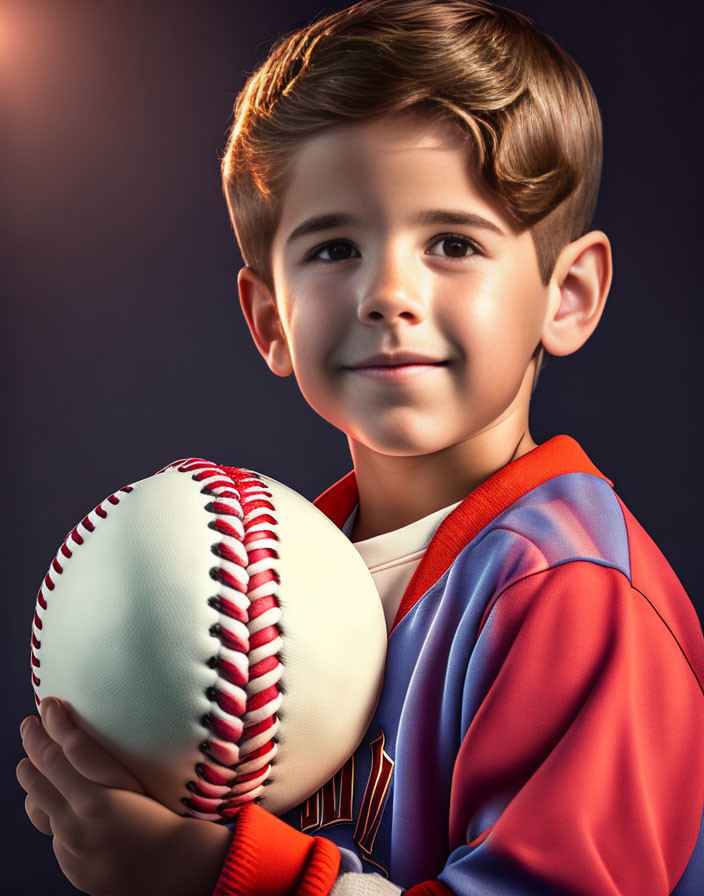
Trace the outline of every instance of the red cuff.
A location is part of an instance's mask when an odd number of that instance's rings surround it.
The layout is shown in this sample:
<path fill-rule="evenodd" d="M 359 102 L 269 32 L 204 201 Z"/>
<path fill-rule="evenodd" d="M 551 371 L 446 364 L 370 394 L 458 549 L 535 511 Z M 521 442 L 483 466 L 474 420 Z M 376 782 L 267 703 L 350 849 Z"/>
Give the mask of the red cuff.
<path fill-rule="evenodd" d="M 438 880 L 433 880 L 420 883 L 411 887 L 403 892 L 402 896 L 455 896 L 454 892 L 445 884 Z"/>
<path fill-rule="evenodd" d="M 314 837 L 298 831 L 258 805 L 250 804 L 242 809 L 237 816 L 233 839 L 214 891 L 213 896 L 297 896 L 327 896 L 335 883 L 341 859 L 340 851 L 332 841 L 322 837 Z"/>

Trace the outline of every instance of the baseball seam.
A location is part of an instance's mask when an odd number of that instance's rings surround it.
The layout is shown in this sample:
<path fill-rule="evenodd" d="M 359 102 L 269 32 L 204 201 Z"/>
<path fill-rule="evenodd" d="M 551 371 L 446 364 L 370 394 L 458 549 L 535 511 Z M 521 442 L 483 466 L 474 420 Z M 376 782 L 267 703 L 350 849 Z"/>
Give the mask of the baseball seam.
<path fill-rule="evenodd" d="M 238 468 L 223 468 L 198 459 L 191 459 L 178 466 L 203 485 L 202 491 L 215 497 L 205 508 L 219 517 L 208 525 L 220 533 L 223 540 L 211 548 L 221 562 L 210 574 L 226 591 L 220 590 L 211 603 L 220 613 L 220 620 L 210 632 L 221 641 L 220 651 L 208 663 L 219 671 L 218 681 L 208 696 L 212 696 L 211 711 L 202 721 L 211 733 L 200 747 L 206 758 L 196 766 L 197 779 L 187 784 L 192 796 L 182 800 L 192 816 L 208 820 L 230 820 L 245 803 L 260 800 L 264 787 L 271 782 L 272 763 L 278 749 L 277 735 L 283 687 L 279 684 L 284 668 L 278 656 L 282 646 L 281 613 L 278 602 L 278 523 L 271 494 L 256 473 Z M 245 663 L 245 707 L 238 702 L 236 714 L 230 714 L 223 697 L 234 650 Z M 238 598 L 246 597 L 245 614 L 238 620 L 246 625 L 246 630 L 238 629 L 238 642 L 233 642 L 230 615 L 233 591 Z M 237 562 L 247 578 L 233 577 L 230 549 L 237 549 Z M 225 518 L 228 508 L 233 517 Z"/>

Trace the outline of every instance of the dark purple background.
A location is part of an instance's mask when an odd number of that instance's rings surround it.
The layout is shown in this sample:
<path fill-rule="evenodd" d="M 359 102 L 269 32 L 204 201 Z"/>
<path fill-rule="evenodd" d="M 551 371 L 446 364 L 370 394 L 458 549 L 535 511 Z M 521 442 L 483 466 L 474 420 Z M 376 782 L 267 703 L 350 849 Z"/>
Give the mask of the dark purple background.
<path fill-rule="evenodd" d="M 261 470 L 313 498 L 351 467 L 345 438 L 314 414 L 299 395 L 294 380 L 273 377 L 252 344 L 237 302 L 236 277 L 241 262 L 221 194 L 218 156 L 224 146 L 235 95 L 276 36 L 322 10 L 342 9 L 346 3 L 278 2 L 68 0 L 0 0 L 0 245 L 5 412 L 3 480 L 6 680 L 10 682 L 3 745 L 4 786 L 11 825 L 3 840 L 3 891 L 14 894 L 74 893 L 56 864 L 49 842 L 27 820 L 14 770 L 22 755 L 17 725 L 33 708 L 28 666 L 30 625 L 37 588 L 65 533 L 110 492 L 188 454 Z M 701 498 L 701 119 L 700 14 L 688 3 L 523 0 L 514 4 L 574 56 L 594 85 L 605 123 L 605 165 L 595 225 L 612 239 L 616 269 L 611 295 L 597 333 L 576 356 L 549 361 L 534 400 L 531 431 L 538 442 L 562 432 L 575 436 L 664 552 L 703 615 L 699 505 Z"/>

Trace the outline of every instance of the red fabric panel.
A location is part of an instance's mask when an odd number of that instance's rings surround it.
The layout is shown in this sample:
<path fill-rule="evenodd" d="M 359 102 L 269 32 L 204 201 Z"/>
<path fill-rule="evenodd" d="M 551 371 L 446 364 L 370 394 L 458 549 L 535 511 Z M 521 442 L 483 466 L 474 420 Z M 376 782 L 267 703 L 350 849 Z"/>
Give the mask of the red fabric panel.
<path fill-rule="evenodd" d="M 498 859 L 552 884 L 558 891 L 598 893 L 602 896 L 641 896 L 645 893 L 670 893 L 683 873 L 698 836 L 704 798 L 704 708 L 699 684 L 677 641 L 652 606 L 618 570 L 580 560 L 526 577 L 506 590 L 497 601 L 484 626 L 477 649 L 486 650 L 488 690 L 477 709 L 459 751 L 454 769 L 450 811 L 450 849 L 466 844 L 468 820 L 487 807 L 497 807 L 498 819 L 479 837 Z"/>
<path fill-rule="evenodd" d="M 338 847 L 331 841 L 321 837 L 314 837 L 300 832 L 256 804 L 249 804 L 238 814 L 232 843 L 214 891 L 213 896 L 305 896 L 326 896 L 334 885 L 340 865 L 340 853 Z"/>
<path fill-rule="evenodd" d="M 704 694 L 704 640 L 698 634 L 701 628 L 697 612 L 673 570 L 662 553 L 632 514 L 619 498 L 627 529 L 631 558 L 638 558 L 631 571 L 631 579 L 634 587 L 643 593 L 675 637 L 698 679 Z"/>

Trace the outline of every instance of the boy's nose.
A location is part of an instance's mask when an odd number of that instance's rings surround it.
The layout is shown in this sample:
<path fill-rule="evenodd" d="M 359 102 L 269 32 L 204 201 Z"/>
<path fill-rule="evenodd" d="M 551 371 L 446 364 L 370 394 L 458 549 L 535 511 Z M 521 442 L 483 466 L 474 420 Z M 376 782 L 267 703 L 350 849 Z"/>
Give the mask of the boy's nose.
<path fill-rule="evenodd" d="M 398 277 L 386 276 L 382 279 L 378 277 L 374 283 L 370 284 L 360 298 L 358 305 L 359 319 L 365 323 L 382 320 L 391 321 L 400 318 L 410 322 L 417 322 L 423 320 L 427 313 L 427 303 L 419 286 L 408 282 L 408 277 Z"/>
<path fill-rule="evenodd" d="M 398 318 L 413 322 L 419 322 L 425 317 L 424 312 L 418 304 L 410 301 L 404 301 L 396 297 L 374 296 L 360 304 L 359 311 L 360 320 L 364 322 L 383 320 L 392 321 Z"/>

